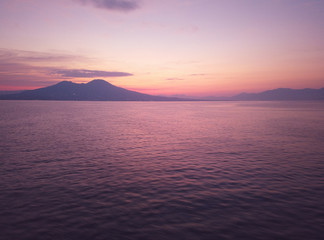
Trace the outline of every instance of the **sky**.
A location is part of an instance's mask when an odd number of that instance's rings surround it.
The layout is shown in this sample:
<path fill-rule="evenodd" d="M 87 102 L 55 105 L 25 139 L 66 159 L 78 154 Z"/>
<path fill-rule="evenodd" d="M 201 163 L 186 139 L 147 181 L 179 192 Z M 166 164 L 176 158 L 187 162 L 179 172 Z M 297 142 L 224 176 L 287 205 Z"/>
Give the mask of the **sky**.
<path fill-rule="evenodd" d="M 324 0 L 46 0 L 0 0 L 0 90 L 22 90 L 49 86 L 65 80 L 80 83 L 85 83 L 94 79 L 103 79 L 115 85 L 144 93 L 158 95 L 212 96 L 230 96 L 243 92 L 257 92 L 278 88 L 324 88 Z"/>

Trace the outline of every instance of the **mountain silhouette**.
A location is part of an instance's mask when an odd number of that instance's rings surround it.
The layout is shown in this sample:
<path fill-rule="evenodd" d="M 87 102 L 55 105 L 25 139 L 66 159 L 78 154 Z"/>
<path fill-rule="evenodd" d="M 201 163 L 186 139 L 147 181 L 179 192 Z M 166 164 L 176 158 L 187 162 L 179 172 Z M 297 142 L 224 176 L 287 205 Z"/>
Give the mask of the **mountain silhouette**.
<path fill-rule="evenodd" d="M 259 93 L 242 93 L 232 97 L 212 97 L 197 99 L 193 99 L 177 97 L 173 97 L 155 96 L 132 91 L 119 87 L 115 86 L 104 80 L 100 79 L 95 79 L 87 83 L 74 83 L 70 81 L 63 81 L 51 86 L 32 90 L 28 90 L 11 94 L 5 93 L 0 95 L 0 100 L 59 100 L 82 101 L 231 101 L 235 100 L 244 101 L 271 101 L 276 100 L 280 101 L 291 100 L 324 100 L 324 88 L 318 89 L 312 89 L 308 88 L 304 89 L 300 89 L 280 88 L 266 91 Z"/>
<path fill-rule="evenodd" d="M 0 99 L 5 100 L 67 100 L 90 101 L 182 101 L 186 99 L 179 99 L 181 98 L 169 97 L 155 96 L 132 91 L 122 88 L 115 86 L 104 80 L 99 79 L 95 79 L 85 84 L 83 83 L 80 84 L 69 81 L 63 81 L 51 86 L 37 89 L 33 90 L 27 90 L 20 93 L 4 95 L 0 96 Z"/>
<path fill-rule="evenodd" d="M 238 95 L 234 96 L 229 99 L 234 100 L 241 100 L 264 101 L 281 100 L 279 101 L 294 100 L 324 100 L 324 88 L 318 89 L 311 89 L 309 88 L 303 89 L 277 88 L 279 89 L 275 89 L 266 91 L 259 93 L 242 93 Z"/>
<path fill-rule="evenodd" d="M 25 90 L 15 90 L 17 91 L 13 90 L 6 90 L 8 91 L 4 90 L 4 91 L 0 91 L 0 95 L 1 95 L 16 94 L 21 92 Z"/>

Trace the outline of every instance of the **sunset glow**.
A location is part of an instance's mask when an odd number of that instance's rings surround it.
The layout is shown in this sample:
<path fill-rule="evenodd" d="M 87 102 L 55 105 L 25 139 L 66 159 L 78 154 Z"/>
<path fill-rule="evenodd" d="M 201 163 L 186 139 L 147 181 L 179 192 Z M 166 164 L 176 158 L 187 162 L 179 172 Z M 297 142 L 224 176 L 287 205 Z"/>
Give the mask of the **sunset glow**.
<path fill-rule="evenodd" d="M 215 96 L 230 96 L 243 92 L 256 92 L 280 87 L 295 88 L 324 88 L 324 1 L 317 0 L 138 0 L 113 1 L 109 0 L 57 0 L 53 1 L 35 0 L 1 0 L 0 5 L 0 90 L 11 90 L 32 89 L 48 86 L 64 80 L 76 82 L 87 82 L 95 78 L 101 78 L 115 85 L 144 93 L 160 95 Z"/>

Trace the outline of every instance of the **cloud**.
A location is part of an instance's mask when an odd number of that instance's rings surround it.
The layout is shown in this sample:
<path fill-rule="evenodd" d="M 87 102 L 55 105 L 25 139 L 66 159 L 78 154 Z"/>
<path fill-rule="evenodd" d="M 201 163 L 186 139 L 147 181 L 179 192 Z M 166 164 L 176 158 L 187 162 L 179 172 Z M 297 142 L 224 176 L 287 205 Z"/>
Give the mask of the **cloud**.
<path fill-rule="evenodd" d="M 168 78 L 166 80 L 174 81 L 181 80 L 185 80 L 181 78 Z"/>
<path fill-rule="evenodd" d="M 22 63 L 26 64 L 37 63 L 35 64 L 44 63 L 54 63 L 67 62 L 76 61 L 80 62 L 89 61 L 89 58 L 83 56 L 71 54 L 63 53 L 55 53 L 41 52 L 29 51 L 10 49 L 0 48 L 0 63 Z"/>
<path fill-rule="evenodd" d="M 91 60 L 84 56 L 69 54 L 62 54 L 41 52 L 25 51 L 6 49 L 0 49 L 0 90 L 17 89 L 29 89 L 35 87 L 47 86 L 60 81 L 68 79 L 79 78 L 113 77 L 119 77 L 132 76 L 133 74 L 125 72 L 109 71 L 103 71 L 92 69 L 79 69 L 65 68 L 60 66 L 67 66 L 70 64 L 80 63 L 84 64 L 89 62 Z"/>
<path fill-rule="evenodd" d="M 190 76 L 205 76 L 207 74 L 190 74 Z"/>
<path fill-rule="evenodd" d="M 0 90 L 9 90 L 20 89 L 18 90 L 25 89 L 34 89 L 37 87 L 42 87 L 52 85 L 57 83 L 61 80 L 46 78 L 46 76 L 30 75 L 11 75 L 1 74 L 0 77 Z"/>
<path fill-rule="evenodd" d="M 61 70 L 56 70 L 51 73 L 53 74 L 57 74 L 63 76 L 61 77 L 76 78 L 83 78 L 102 77 L 119 77 L 132 76 L 133 74 L 125 72 L 104 71 L 91 70 L 81 69 L 63 69 Z"/>
<path fill-rule="evenodd" d="M 139 8 L 138 0 L 75 0 L 78 2 L 82 4 L 87 5 L 89 4 L 94 6 L 94 7 L 108 10 L 123 11 L 131 11 L 136 9 Z"/>

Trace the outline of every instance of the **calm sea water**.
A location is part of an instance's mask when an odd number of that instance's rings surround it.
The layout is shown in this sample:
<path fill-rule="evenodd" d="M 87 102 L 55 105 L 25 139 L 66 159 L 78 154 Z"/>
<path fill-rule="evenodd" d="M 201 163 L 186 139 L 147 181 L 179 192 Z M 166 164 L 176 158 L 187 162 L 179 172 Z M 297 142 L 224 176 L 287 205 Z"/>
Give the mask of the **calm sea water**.
<path fill-rule="evenodd" d="M 0 101 L 0 165 L 0 239 L 16 240 L 25 239 L 38 240 L 55 239 L 138 239 L 142 240 L 205 239 L 282 239 L 301 240 L 324 239 L 324 102 L 66 102 L 44 101 Z"/>

